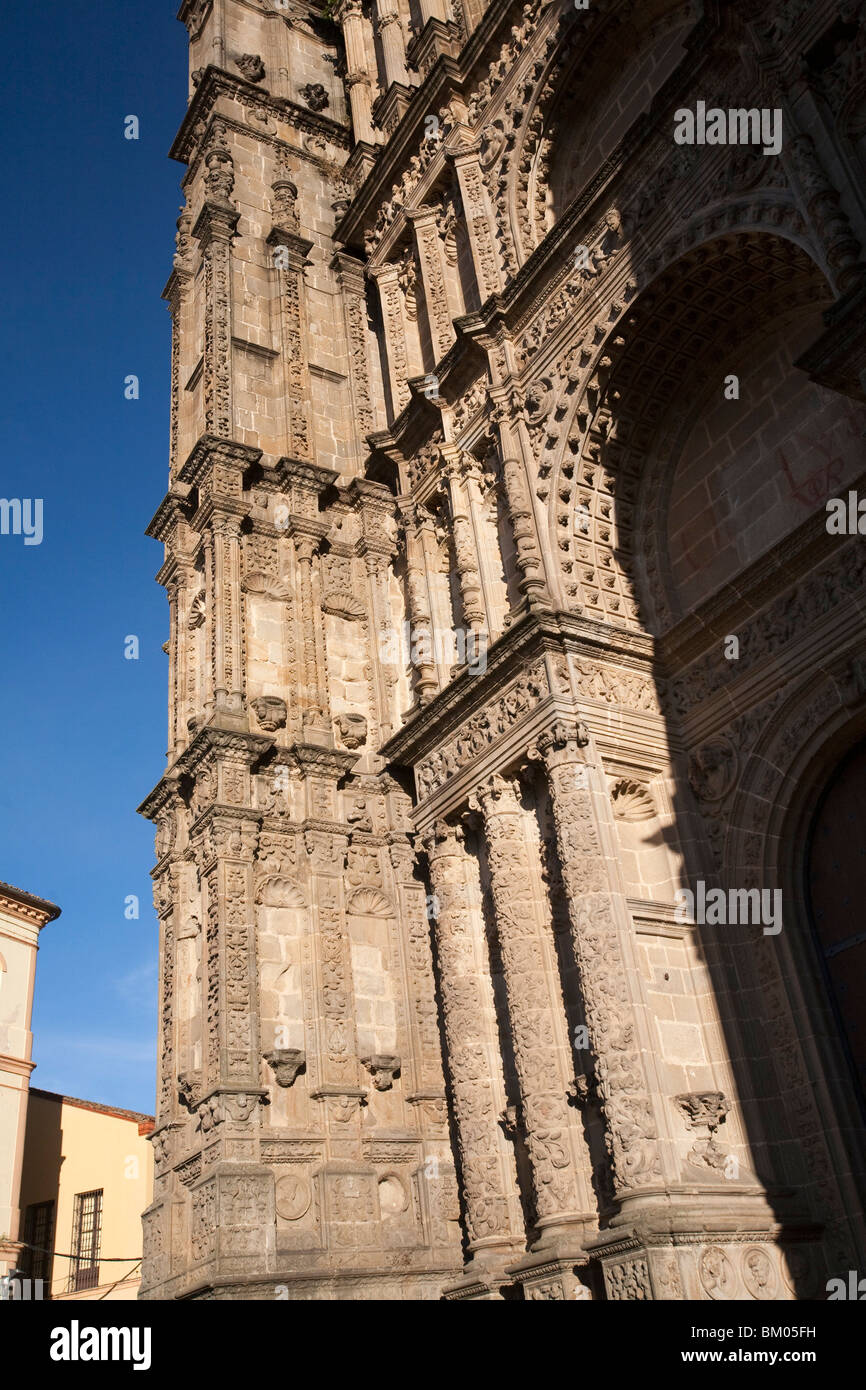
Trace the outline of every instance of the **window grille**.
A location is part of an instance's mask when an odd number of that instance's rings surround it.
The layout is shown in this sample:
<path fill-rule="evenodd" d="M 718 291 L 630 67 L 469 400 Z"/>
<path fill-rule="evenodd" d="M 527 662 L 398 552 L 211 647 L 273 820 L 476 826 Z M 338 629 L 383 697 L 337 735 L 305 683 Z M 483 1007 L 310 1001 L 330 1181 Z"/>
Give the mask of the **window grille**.
<path fill-rule="evenodd" d="M 54 1231 L 55 1207 L 54 1200 L 30 1205 L 26 1208 L 24 1236 L 25 1248 L 21 1256 L 21 1271 L 27 1278 L 43 1280 L 44 1297 L 50 1296 L 50 1286 L 52 1274 L 52 1251 Z"/>
<path fill-rule="evenodd" d="M 73 1260 L 69 1278 L 68 1292 L 75 1292 L 96 1287 L 99 1282 L 99 1262 L 103 1192 L 99 1190 L 75 1195 L 72 1246 Z"/>

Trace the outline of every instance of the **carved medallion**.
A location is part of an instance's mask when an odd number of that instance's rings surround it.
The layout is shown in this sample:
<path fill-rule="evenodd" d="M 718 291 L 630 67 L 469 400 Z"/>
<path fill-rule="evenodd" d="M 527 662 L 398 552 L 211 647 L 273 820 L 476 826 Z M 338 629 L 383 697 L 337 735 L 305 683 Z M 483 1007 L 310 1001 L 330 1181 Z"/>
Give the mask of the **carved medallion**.
<path fill-rule="evenodd" d="M 289 1221 L 296 1221 L 303 1217 L 310 1208 L 312 1197 L 309 1181 L 302 1175 L 290 1172 L 280 1177 L 276 1183 L 276 1210 L 280 1218 Z"/>

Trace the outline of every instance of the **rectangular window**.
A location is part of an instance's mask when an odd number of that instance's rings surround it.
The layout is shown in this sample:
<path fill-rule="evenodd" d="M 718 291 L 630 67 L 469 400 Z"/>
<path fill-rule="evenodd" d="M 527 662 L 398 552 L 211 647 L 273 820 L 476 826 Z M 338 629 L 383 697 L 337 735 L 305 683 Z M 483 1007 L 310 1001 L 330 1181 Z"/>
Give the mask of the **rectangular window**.
<path fill-rule="evenodd" d="M 73 1257 L 69 1280 L 68 1292 L 74 1292 L 96 1287 L 99 1282 L 99 1261 L 103 1191 L 99 1190 L 75 1195 L 74 1203 L 74 1215 L 71 1253 Z"/>
<path fill-rule="evenodd" d="M 21 1257 L 21 1268 L 26 1277 L 43 1280 L 44 1297 L 48 1298 L 52 1274 L 52 1254 L 54 1230 L 55 1205 L 53 1200 L 41 1203 L 28 1205 L 25 1215 L 24 1236 L 25 1247 Z"/>

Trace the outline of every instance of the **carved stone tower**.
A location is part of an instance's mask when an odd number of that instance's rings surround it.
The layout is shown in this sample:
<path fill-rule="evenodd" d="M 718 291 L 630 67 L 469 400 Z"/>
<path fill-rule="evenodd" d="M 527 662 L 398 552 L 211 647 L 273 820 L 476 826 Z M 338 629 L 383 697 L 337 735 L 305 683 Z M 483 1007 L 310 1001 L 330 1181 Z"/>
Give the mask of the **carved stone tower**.
<path fill-rule="evenodd" d="M 144 1298 L 804 1298 L 864 1255 L 857 1185 L 864 1149 L 850 1065 L 859 1025 L 833 995 L 839 909 L 812 848 L 855 803 L 851 767 L 866 725 L 862 541 L 827 534 L 823 501 L 861 476 L 864 205 L 853 190 L 864 161 L 863 26 L 833 5 L 699 4 L 693 1 L 339 0 L 324 11 L 304 0 L 183 0 L 190 47 L 190 104 L 172 153 L 187 166 L 174 267 L 165 292 L 173 323 L 169 488 L 147 532 L 166 547 L 158 577 L 170 600 L 167 770 L 140 809 L 157 824 L 155 899 L 160 922 L 161 1004 L 154 1203 L 145 1216 Z M 711 101 L 784 113 L 782 151 L 675 143 L 674 110 Z M 711 890 L 732 908 L 704 914 Z M 780 891 L 784 913 L 758 916 Z"/>

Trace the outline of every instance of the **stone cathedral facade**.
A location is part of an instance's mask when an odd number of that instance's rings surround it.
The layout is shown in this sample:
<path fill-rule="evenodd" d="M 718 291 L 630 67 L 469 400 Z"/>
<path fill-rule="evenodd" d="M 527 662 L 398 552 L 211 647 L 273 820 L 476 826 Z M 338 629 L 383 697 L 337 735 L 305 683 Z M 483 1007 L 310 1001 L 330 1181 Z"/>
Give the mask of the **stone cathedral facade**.
<path fill-rule="evenodd" d="M 866 1263 L 863 1215 L 864 865 L 866 690 L 864 283 L 866 276 L 866 20 L 839 0 L 491 0 L 183 0 L 190 55 L 189 107 L 171 154 L 186 167 L 174 265 L 165 293 L 173 322 L 169 486 L 147 533 L 165 546 L 158 578 L 170 600 L 168 764 L 141 809 L 155 823 L 161 976 L 155 1196 L 146 1215 L 142 1297 L 249 1299 L 810 1299 Z"/>

